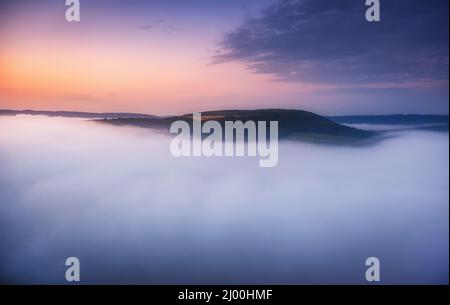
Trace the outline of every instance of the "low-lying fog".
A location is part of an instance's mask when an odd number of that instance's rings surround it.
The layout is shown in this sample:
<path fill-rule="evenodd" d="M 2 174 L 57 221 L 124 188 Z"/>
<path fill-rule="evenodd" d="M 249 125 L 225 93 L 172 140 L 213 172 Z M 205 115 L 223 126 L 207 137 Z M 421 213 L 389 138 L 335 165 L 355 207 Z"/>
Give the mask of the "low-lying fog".
<path fill-rule="evenodd" d="M 287 142 L 280 143 L 278 167 L 260 169 L 257 158 L 174 158 L 169 151 L 169 138 L 150 130 L 110 126 L 74 119 L 28 116 L 6 117 L 0 119 L 0 283 L 65 283 L 65 258 L 72 256 L 79 257 L 81 264 L 81 283 L 155 283 L 159 284 L 272 283 L 365 283 L 365 259 L 372 256 L 380 258 L 382 283 L 448 283 L 449 211 L 449 133 L 405 131 L 376 145 L 364 147 L 340 147 Z"/>

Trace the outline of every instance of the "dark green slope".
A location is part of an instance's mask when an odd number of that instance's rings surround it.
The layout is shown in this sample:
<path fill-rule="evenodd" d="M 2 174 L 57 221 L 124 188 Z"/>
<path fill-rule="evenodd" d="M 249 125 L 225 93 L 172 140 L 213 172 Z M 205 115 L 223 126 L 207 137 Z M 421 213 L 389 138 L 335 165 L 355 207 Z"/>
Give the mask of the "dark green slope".
<path fill-rule="evenodd" d="M 223 127 L 225 121 L 235 121 L 239 120 L 244 122 L 249 120 L 256 121 L 278 121 L 279 127 L 279 135 L 280 139 L 300 139 L 313 141 L 338 142 L 359 141 L 371 138 L 377 133 L 345 126 L 313 113 L 299 110 L 269 109 L 261 110 L 227 110 L 202 112 L 202 121 L 213 120 L 219 121 Z M 113 119 L 101 120 L 100 122 L 117 125 L 126 125 L 160 129 L 168 131 L 172 122 L 179 120 L 183 120 L 192 123 L 192 114 L 146 119 L 135 119 L 131 118 L 125 119 Z"/>

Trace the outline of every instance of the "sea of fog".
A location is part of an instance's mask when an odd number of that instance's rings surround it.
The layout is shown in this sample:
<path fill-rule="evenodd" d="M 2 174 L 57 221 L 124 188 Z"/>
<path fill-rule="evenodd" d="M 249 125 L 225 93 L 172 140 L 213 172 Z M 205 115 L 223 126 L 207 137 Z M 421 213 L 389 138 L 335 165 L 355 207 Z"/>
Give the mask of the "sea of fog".
<path fill-rule="evenodd" d="M 376 256 L 381 262 L 381 283 L 419 284 L 448 283 L 449 257 L 449 133 L 417 131 L 396 132 L 380 143 L 365 147 L 342 147 L 290 142 L 280 142 L 279 161 L 275 168 L 259 168 L 257 158 L 174 158 L 169 151 L 169 137 L 147 129 L 109 126 L 83 120 L 34 116 L 0 117 L 0 283 L 65 283 L 66 257 L 79 257 L 81 265 L 81 283 L 202 284 L 282 284 L 365 283 L 366 258 Z"/>

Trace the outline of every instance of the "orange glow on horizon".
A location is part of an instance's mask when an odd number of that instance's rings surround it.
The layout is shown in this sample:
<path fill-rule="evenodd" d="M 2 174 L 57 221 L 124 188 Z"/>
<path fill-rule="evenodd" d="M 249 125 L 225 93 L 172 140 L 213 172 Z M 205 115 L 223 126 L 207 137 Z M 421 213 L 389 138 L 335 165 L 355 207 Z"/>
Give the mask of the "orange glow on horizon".
<path fill-rule="evenodd" d="M 187 49 L 182 52 L 166 52 L 161 48 L 137 48 L 127 44 L 118 48 L 117 45 L 99 42 L 88 45 L 79 45 L 67 42 L 46 44 L 20 40 L 0 51 L 0 63 L 2 67 L 0 73 L 0 108 L 81 109 L 88 111 L 137 111 L 171 112 L 163 110 L 169 106 L 177 109 L 177 104 L 190 102 L 195 104 L 195 99 L 211 99 L 212 104 L 217 97 L 235 97 L 244 96 L 257 98 L 262 95 L 314 90 L 314 87 L 272 81 L 268 76 L 252 73 L 239 64 L 234 63 L 211 65 L 209 58 L 203 58 L 193 50 Z M 222 108 L 227 108 L 225 103 Z"/>

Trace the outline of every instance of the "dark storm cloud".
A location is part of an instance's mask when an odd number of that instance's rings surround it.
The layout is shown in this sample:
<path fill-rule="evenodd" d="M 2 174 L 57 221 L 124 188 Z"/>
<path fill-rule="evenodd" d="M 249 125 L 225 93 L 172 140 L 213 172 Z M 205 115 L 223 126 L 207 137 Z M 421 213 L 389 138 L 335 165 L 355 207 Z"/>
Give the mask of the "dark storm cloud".
<path fill-rule="evenodd" d="M 242 26 L 226 34 L 222 40 L 220 53 L 215 57 L 215 62 L 232 61 L 243 61 L 255 72 L 273 74 L 280 79 L 294 81 L 346 84 L 357 84 L 387 82 L 397 83 L 430 80 L 439 81 L 448 80 L 448 0 L 432 0 L 428 1 L 412 0 L 381 1 L 381 22 L 368 23 L 365 18 L 366 5 L 364 0 L 300 0 L 294 1 L 280 0 L 263 11 L 259 17 L 246 20 Z"/>

